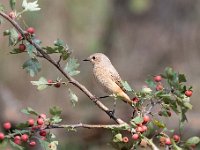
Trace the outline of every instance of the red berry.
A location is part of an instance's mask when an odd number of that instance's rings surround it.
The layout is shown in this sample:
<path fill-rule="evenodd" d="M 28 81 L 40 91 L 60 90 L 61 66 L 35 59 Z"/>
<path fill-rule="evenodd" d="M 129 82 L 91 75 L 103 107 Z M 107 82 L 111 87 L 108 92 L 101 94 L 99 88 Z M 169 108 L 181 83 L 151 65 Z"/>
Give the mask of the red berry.
<path fill-rule="evenodd" d="M 61 85 L 61 83 L 57 82 L 59 83 L 54 84 L 54 87 L 59 88 Z"/>
<path fill-rule="evenodd" d="M 140 100 L 136 97 L 135 97 L 131 100 L 135 103 L 136 103 Z"/>
<path fill-rule="evenodd" d="M 11 129 L 11 123 L 9 122 L 5 122 L 3 125 L 4 129 L 7 130 Z"/>
<path fill-rule="evenodd" d="M 163 86 L 160 84 L 159 83 L 156 87 L 156 91 L 158 91 L 163 90 Z"/>
<path fill-rule="evenodd" d="M 123 137 L 122 140 L 125 144 L 126 143 L 129 141 L 128 137 Z"/>
<path fill-rule="evenodd" d="M 166 146 L 167 145 L 171 145 L 171 141 L 170 138 L 166 138 L 165 141 Z"/>
<path fill-rule="evenodd" d="M 144 125 L 142 126 L 141 127 L 143 131 L 143 132 L 147 131 L 148 127 L 147 129 L 147 126 Z"/>
<path fill-rule="evenodd" d="M 35 29 L 33 27 L 29 27 L 27 30 L 28 33 L 30 34 L 34 34 L 35 33 Z"/>
<path fill-rule="evenodd" d="M 18 34 L 18 41 L 21 41 L 23 38 L 21 34 Z"/>
<path fill-rule="evenodd" d="M 27 134 L 23 134 L 21 137 L 21 139 L 23 142 L 27 142 L 29 137 Z"/>
<path fill-rule="evenodd" d="M 173 135 L 173 138 L 175 142 L 181 141 L 180 140 L 180 136 L 176 135 Z"/>
<path fill-rule="evenodd" d="M 52 83 L 54 82 L 50 79 L 49 78 L 48 83 Z"/>
<path fill-rule="evenodd" d="M 28 125 L 31 126 L 35 125 L 34 124 L 34 119 L 29 119 L 28 121 Z"/>
<path fill-rule="evenodd" d="M 20 44 L 19 46 L 19 50 L 22 52 L 24 52 L 26 48 L 27 47 L 23 44 Z"/>
<path fill-rule="evenodd" d="M 132 139 L 134 140 L 138 140 L 139 136 L 139 134 L 136 134 L 136 133 L 132 135 Z"/>
<path fill-rule="evenodd" d="M 186 89 L 185 94 L 187 97 L 191 97 L 193 93 L 191 90 L 187 90 Z"/>
<path fill-rule="evenodd" d="M 21 137 L 17 135 L 17 136 L 14 137 L 14 143 L 20 145 L 21 143 Z"/>
<path fill-rule="evenodd" d="M 36 144 L 37 143 L 33 140 L 32 139 L 29 143 L 29 146 L 34 147 Z"/>
<path fill-rule="evenodd" d="M 45 137 L 47 133 L 46 132 L 45 130 L 41 130 L 39 134 L 41 134 L 39 135 Z"/>
<path fill-rule="evenodd" d="M 171 111 L 167 111 L 168 116 L 171 117 L 171 113 L 172 115 Z"/>
<path fill-rule="evenodd" d="M 3 133 L 0 133 L 0 140 L 4 140 L 5 136 Z"/>
<path fill-rule="evenodd" d="M 43 125 L 44 124 L 44 120 L 42 118 L 38 118 L 37 121 L 38 126 L 39 125 Z"/>
<path fill-rule="evenodd" d="M 40 113 L 39 118 L 46 119 L 46 114 L 41 114 Z"/>
<path fill-rule="evenodd" d="M 146 115 L 143 117 L 143 124 L 145 124 L 150 121 L 150 117 Z"/>
<path fill-rule="evenodd" d="M 16 13 L 12 11 L 12 13 L 11 11 L 8 15 L 11 19 L 15 19 L 16 17 Z"/>
<path fill-rule="evenodd" d="M 160 82 L 162 79 L 163 78 L 159 75 L 158 75 L 154 77 L 154 81 L 156 82 Z"/>
<path fill-rule="evenodd" d="M 142 126 L 141 128 L 140 126 L 136 128 L 136 131 L 139 132 L 143 132 Z"/>

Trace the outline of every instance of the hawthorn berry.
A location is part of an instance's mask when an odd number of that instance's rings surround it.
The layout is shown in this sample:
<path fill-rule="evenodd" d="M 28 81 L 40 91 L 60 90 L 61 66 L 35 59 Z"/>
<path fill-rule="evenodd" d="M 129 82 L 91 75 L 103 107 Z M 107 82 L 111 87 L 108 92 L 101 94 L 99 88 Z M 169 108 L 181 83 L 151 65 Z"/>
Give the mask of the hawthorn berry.
<path fill-rule="evenodd" d="M 46 132 L 45 130 L 41 130 L 39 134 L 41 134 L 39 135 L 45 137 L 47 133 Z"/>
<path fill-rule="evenodd" d="M 134 140 L 138 140 L 139 136 L 140 135 L 136 133 L 132 135 L 132 139 Z"/>
<path fill-rule="evenodd" d="M 18 34 L 18 41 L 21 41 L 23 38 L 21 34 Z"/>
<path fill-rule="evenodd" d="M 141 133 L 142 132 L 143 132 L 142 126 L 141 128 L 140 126 L 136 128 L 136 131 Z"/>
<path fill-rule="evenodd" d="M 168 117 L 171 117 L 172 114 L 171 111 L 167 111 Z"/>
<path fill-rule="evenodd" d="M 28 33 L 30 34 L 34 34 L 35 33 L 35 29 L 33 27 L 29 27 L 27 30 Z"/>
<path fill-rule="evenodd" d="M 185 94 L 187 97 L 191 97 L 193 93 L 191 90 L 187 90 L 186 89 Z"/>
<path fill-rule="evenodd" d="M 44 124 L 44 120 L 42 118 L 38 118 L 37 121 L 38 126 L 39 125 L 43 125 Z"/>
<path fill-rule="evenodd" d="M 40 114 L 39 117 L 40 118 L 46 119 L 46 114 Z"/>
<path fill-rule="evenodd" d="M 24 142 L 27 142 L 29 138 L 30 137 L 26 134 L 24 134 L 21 136 L 21 140 Z"/>
<path fill-rule="evenodd" d="M 59 88 L 61 85 L 60 81 L 59 83 L 58 81 L 55 85 L 54 83 L 54 87 Z"/>
<path fill-rule="evenodd" d="M 180 136 L 175 134 L 174 136 L 173 134 L 173 138 L 175 142 L 181 141 L 180 140 Z"/>
<path fill-rule="evenodd" d="M 160 84 L 159 83 L 156 87 L 156 91 L 158 91 L 163 90 L 163 86 Z"/>
<path fill-rule="evenodd" d="M 26 50 L 26 46 L 24 44 L 20 44 L 19 46 L 19 50 L 22 52 L 24 52 Z"/>
<path fill-rule="evenodd" d="M 36 144 L 37 143 L 33 140 L 32 139 L 29 143 L 29 146 L 34 147 Z"/>
<path fill-rule="evenodd" d="M 7 15 L 12 19 L 15 19 L 16 17 L 16 13 L 12 11 Z"/>
<path fill-rule="evenodd" d="M 143 117 L 143 124 L 145 124 L 150 121 L 150 117 L 146 115 Z"/>
<path fill-rule="evenodd" d="M 128 143 L 129 140 L 128 137 L 123 137 L 122 140 L 124 143 Z"/>
<path fill-rule="evenodd" d="M 5 122 L 3 125 L 4 129 L 7 130 L 11 129 L 11 123 L 9 122 Z"/>
<path fill-rule="evenodd" d="M 0 140 L 4 140 L 5 136 L 4 133 L 0 133 Z"/>
<path fill-rule="evenodd" d="M 159 75 L 158 75 L 154 77 L 154 81 L 156 82 L 160 82 L 162 79 L 163 78 Z"/>
<path fill-rule="evenodd" d="M 35 125 L 34 124 L 34 119 L 29 119 L 28 121 L 28 125 L 31 126 Z"/>
<path fill-rule="evenodd" d="M 132 99 L 133 103 L 136 103 L 140 100 L 136 97 L 135 97 Z"/>
<path fill-rule="evenodd" d="M 170 138 L 166 138 L 165 141 L 166 146 L 167 145 L 171 145 L 171 139 Z"/>
<path fill-rule="evenodd" d="M 147 129 L 147 126 L 143 125 L 141 127 L 143 131 L 143 132 L 147 131 L 148 127 Z"/>
<path fill-rule="evenodd" d="M 53 80 L 50 79 L 46 82 L 50 83 L 53 83 Z"/>
<path fill-rule="evenodd" d="M 21 143 L 21 137 L 17 135 L 17 136 L 14 137 L 14 143 L 18 145 L 22 144 Z"/>

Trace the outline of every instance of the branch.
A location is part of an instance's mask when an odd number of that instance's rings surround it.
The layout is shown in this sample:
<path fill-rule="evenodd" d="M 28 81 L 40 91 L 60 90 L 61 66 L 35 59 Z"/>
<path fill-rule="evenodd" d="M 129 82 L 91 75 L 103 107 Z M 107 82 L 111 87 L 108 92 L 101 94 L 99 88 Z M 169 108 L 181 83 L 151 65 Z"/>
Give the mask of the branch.
<path fill-rule="evenodd" d="M 112 119 L 119 124 L 124 124 L 125 122 L 119 118 L 118 118 L 111 114 L 109 109 L 97 98 L 83 85 L 76 80 L 64 71 L 56 62 L 52 59 L 51 58 L 42 48 L 28 37 L 26 36 L 25 35 L 26 32 L 21 28 L 15 20 L 11 19 L 8 15 L 1 11 L 0 12 L 0 16 L 1 16 L 12 24 L 16 29 L 23 37 L 26 40 L 32 45 L 33 45 L 40 54 L 53 65 L 69 80 L 69 82 L 75 86 L 88 96 L 90 99 L 92 101 L 102 110 L 108 115 L 109 115 L 111 119 Z"/>

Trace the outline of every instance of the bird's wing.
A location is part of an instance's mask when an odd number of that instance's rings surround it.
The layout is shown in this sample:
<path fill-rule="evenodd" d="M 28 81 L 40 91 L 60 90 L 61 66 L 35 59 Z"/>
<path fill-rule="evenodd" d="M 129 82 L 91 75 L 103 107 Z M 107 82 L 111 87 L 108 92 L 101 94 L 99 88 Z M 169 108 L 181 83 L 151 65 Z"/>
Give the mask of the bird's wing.
<path fill-rule="evenodd" d="M 112 80 L 124 91 L 126 91 L 123 86 L 122 84 L 122 80 L 117 71 L 116 71 L 114 68 L 110 70 L 110 75 Z"/>

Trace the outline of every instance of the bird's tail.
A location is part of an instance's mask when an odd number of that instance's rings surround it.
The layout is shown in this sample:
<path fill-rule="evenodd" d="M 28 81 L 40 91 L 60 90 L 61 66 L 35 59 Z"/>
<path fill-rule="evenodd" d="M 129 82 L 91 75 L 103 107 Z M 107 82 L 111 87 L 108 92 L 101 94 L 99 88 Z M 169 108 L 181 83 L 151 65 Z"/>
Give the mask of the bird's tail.
<path fill-rule="evenodd" d="M 126 103 L 130 104 L 132 107 L 132 101 L 128 95 L 123 91 L 121 91 L 117 93 L 117 97 L 118 96 Z"/>

